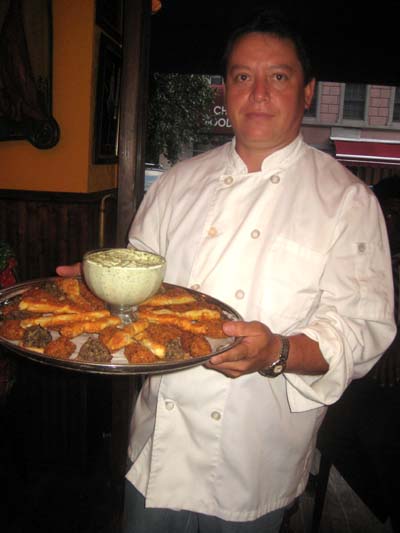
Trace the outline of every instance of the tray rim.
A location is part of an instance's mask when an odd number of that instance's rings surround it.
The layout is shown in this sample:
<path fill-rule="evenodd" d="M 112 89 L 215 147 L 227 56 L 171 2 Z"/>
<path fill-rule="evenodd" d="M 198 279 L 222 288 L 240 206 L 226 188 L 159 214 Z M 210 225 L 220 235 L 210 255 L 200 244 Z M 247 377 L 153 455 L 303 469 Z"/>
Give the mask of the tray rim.
<path fill-rule="evenodd" d="M 0 336 L 0 344 L 24 359 L 28 359 L 43 364 L 77 372 L 118 376 L 129 376 L 145 374 L 163 374 L 191 368 L 201 365 L 213 356 L 227 351 L 240 343 L 241 337 L 236 337 L 229 345 L 224 346 L 209 354 L 191 359 L 155 363 L 133 364 L 128 363 L 124 364 L 100 363 L 77 361 L 69 359 L 59 359 L 18 346 L 12 341 Z M 0 307 L 10 299 L 41 283 L 60 279 L 59 275 L 30 280 L 18 283 L 10 287 L 0 290 Z M 164 282 L 164 286 L 182 288 L 195 295 L 219 306 L 227 313 L 233 316 L 233 320 L 243 320 L 240 314 L 229 305 L 205 293 L 175 284 Z M 75 279 L 81 279 L 81 276 L 76 276 Z"/>

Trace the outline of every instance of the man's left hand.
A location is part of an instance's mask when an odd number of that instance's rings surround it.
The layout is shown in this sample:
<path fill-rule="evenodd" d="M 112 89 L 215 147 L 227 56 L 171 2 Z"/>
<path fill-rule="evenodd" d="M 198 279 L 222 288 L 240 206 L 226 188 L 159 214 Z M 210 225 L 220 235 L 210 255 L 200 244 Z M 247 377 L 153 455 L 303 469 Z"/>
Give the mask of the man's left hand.
<path fill-rule="evenodd" d="M 270 329 L 265 325 L 259 322 L 232 321 L 224 323 L 224 331 L 227 335 L 235 337 L 242 337 L 241 341 L 238 345 L 227 351 L 212 357 L 204 366 L 221 372 L 230 377 L 236 378 L 242 375 L 258 371 L 268 366 L 278 358 L 280 347 L 280 340 L 278 336 L 272 333 Z"/>

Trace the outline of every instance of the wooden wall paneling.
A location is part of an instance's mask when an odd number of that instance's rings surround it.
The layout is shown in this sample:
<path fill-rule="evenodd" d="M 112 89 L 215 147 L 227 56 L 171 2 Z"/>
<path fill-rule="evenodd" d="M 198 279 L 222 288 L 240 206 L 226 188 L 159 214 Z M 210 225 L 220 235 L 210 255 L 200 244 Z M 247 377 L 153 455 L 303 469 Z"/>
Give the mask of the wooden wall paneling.
<path fill-rule="evenodd" d="M 88 194 L 33 193 L 28 191 L 10 191 L 0 190 L 0 240 L 8 242 L 15 252 L 18 262 L 19 276 L 22 281 L 55 275 L 56 266 L 62 264 L 70 264 L 80 260 L 85 251 L 99 247 L 101 241 L 104 246 L 115 246 L 116 216 L 116 191 L 106 191 L 102 193 Z M 100 219 L 103 219 L 104 237 L 100 238 Z M 102 200 L 106 197 L 107 201 Z"/>

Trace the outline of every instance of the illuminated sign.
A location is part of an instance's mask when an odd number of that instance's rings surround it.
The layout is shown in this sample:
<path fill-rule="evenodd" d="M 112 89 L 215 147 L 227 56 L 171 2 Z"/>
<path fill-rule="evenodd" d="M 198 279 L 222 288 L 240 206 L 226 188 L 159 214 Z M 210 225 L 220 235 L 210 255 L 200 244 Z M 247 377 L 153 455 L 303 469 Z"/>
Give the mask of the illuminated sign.
<path fill-rule="evenodd" d="M 221 86 L 213 86 L 215 92 L 215 96 L 212 113 L 212 117 L 211 124 L 214 134 L 228 134 L 233 135 L 232 126 L 227 115 L 227 112 L 224 103 L 224 88 L 221 84 Z"/>

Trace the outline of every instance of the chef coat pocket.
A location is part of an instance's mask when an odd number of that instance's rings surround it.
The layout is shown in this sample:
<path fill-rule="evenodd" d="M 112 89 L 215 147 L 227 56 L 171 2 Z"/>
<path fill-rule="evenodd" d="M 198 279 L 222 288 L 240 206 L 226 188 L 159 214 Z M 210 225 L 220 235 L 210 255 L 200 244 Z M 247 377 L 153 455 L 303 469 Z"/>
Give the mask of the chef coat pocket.
<path fill-rule="evenodd" d="M 279 236 L 265 252 L 261 275 L 260 308 L 270 316 L 277 315 L 297 320 L 306 317 L 315 302 L 320 300 L 320 282 L 326 259 L 326 255 L 306 247 L 304 244 Z"/>

